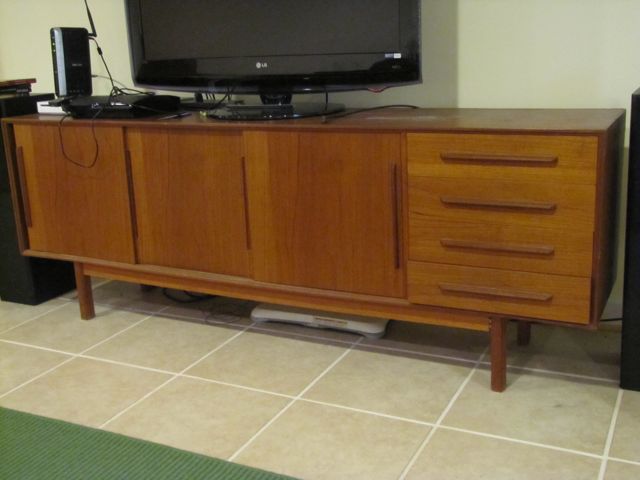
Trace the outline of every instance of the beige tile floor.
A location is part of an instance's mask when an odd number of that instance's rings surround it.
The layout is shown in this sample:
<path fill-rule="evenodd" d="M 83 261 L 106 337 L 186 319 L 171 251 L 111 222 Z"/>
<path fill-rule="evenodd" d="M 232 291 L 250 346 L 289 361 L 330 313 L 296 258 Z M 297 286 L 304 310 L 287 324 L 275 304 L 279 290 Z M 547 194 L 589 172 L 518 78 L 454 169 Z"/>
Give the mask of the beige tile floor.
<path fill-rule="evenodd" d="M 532 344 L 525 348 L 510 343 L 508 389 L 500 395 L 490 391 L 485 334 L 392 321 L 384 339 L 372 340 L 346 333 L 275 324 L 253 324 L 248 317 L 253 304 L 216 297 L 188 305 L 167 299 L 160 289 L 145 292 L 137 285 L 98 281 L 94 283 L 97 317 L 91 321 L 81 321 L 73 292 L 34 308 L 0 301 L 0 405 L 141 438 L 306 479 L 572 479 L 615 480 L 640 478 L 640 393 L 619 390 L 617 383 L 620 334 L 618 325 L 607 323 L 599 333 L 534 325 Z"/>

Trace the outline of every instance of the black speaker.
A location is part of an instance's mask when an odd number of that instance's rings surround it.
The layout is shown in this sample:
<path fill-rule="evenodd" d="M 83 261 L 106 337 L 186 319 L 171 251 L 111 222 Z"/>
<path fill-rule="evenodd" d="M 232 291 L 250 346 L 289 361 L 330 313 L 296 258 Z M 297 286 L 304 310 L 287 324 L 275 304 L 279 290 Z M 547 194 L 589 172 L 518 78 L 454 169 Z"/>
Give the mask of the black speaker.
<path fill-rule="evenodd" d="M 71 28 L 55 27 L 50 30 L 52 56 L 56 96 L 61 97 L 84 95 L 92 95 L 92 85 L 88 31 L 84 28 Z"/>
<path fill-rule="evenodd" d="M 626 242 L 623 311 L 621 374 L 621 388 L 640 391 L 640 88 L 632 96 L 629 157 L 628 199 L 627 210 Z"/>
<path fill-rule="evenodd" d="M 0 136 L 0 300 L 24 304 L 35 305 L 75 288 L 75 282 L 72 264 L 65 262 L 34 258 L 23 257 L 20 253 L 18 245 L 16 226 L 13 210 L 2 136 Z M 37 112 L 36 101 L 51 100 L 54 94 L 35 94 L 30 95 L 0 96 L 0 117 L 15 116 Z"/>

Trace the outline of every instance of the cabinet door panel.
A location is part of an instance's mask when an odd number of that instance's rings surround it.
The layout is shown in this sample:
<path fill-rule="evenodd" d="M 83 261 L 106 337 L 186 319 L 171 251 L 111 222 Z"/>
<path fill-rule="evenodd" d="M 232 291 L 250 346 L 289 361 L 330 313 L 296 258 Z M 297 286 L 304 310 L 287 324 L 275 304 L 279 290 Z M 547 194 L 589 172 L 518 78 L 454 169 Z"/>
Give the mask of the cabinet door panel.
<path fill-rule="evenodd" d="M 127 135 L 128 147 L 130 151 L 138 235 L 137 241 L 139 261 L 143 263 L 232 275 L 245 276 L 250 273 L 249 242 L 245 204 L 245 174 L 240 133 L 216 133 L 201 131 L 181 131 L 130 129 Z"/>
<path fill-rule="evenodd" d="M 31 224 L 28 228 L 29 248 L 36 251 L 71 255 L 131 263 L 135 261 L 122 129 L 118 127 L 96 126 L 78 126 L 67 124 L 59 126 L 37 126 L 15 125 L 16 146 L 19 159 L 22 163 L 22 181 L 27 190 Z"/>
<path fill-rule="evenodd" d="M 249 192 L 254 254 L 254 278 L 262 281 L 376 295 L 403 297 L 404 289 L 401 235 L 400 136 L 393 134 L 305 133 L 275 133 L 251 132 L 246 134 L 246 147 L 251 188 Z"/>

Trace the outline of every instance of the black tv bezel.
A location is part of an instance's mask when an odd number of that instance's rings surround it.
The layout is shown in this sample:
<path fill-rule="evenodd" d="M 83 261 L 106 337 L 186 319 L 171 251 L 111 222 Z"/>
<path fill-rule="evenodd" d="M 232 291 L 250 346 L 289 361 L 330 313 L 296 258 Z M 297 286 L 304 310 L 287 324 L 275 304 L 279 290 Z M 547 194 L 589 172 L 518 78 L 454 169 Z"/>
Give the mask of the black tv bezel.
<path fill-rule="evenodd" d="M 149 61 L 145 60 L 140 11 L 140 0 L 125 0 L 130 55 L 133 80 L 136 86 L 157 89 L 177 91 L 250 94 L 273 93 L 311 93 L 345 91 L 414 84 L 421 82 L 421 41 L 420 0 L 398 0 L 402 5 L 403 27 L 399 32 L 404 46 L 401 52 L 401 59 L 390 59 L 386 62 L 379 62 L 380 53 L 331 55 L 323 54 L 298 56 L 290 55 L 251 57 L 239 57 L 162 61 Z M 267 62 L 277 71 L 278 65 L 286 63 L 288 67 L 302 65 L 299 72 L 283 74 L 277 73 L 264 74 L 245 71 L 237 66 L 240 58 L 248 64 Z M 323 65 L 333 65 L 344 62 L 361 67 L 334 71 L 323 69 Z"/>

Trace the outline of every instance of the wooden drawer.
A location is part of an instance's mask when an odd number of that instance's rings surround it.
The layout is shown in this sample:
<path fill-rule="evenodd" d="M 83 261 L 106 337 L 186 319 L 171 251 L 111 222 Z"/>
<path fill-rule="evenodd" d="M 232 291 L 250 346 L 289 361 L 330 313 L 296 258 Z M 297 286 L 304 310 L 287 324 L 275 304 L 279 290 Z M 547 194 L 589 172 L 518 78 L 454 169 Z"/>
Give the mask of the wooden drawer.
<path fill-rule="evenodd" d="M 588 277 L 592 273 L 592 248 L 593 236 L 590 231 L 577 231 L 571 228 L 561 230 L 497 224 L 456 222 L 419 215 L 412 215 L 409 227 L 409 258 L 413 260 L 471 266 Z"/>
<path fill-rule="evenodd" d="M 595 186 L 581 185 L 570 185 L 562 186 L 546 182 L 536 183 L 491 179 L 469 179 L 409 177 L 409 220 L 413 223 L 416 217 L 426 216 L 449 220 L 485 224 L 492 223 L 549 228 L 568 229 L 579 232 L 592 232 L 594 226 L 595 204 Z"/>
<path fill-rule="evenodd" d="M 470 267 L 453 266 L 433 263 L 409 262 L 408 273 L 409 301 L 413 303 L 489 312 L 524 317 L 554 320 L 580 324 L 588 324 L 590 319 L 590 294 L 591 278 L 561 276 Z"/>
<path fill-rule="evenodd" d="M 407 134 L 408 167 L 410 176 L 446 177 L 461 178 L 493 178 L 551 182 L 567 184 L 580 184 L 595 185 L 598 144 L 596 136 L 507 135 L 463 134 L 416 134 Z"/>

